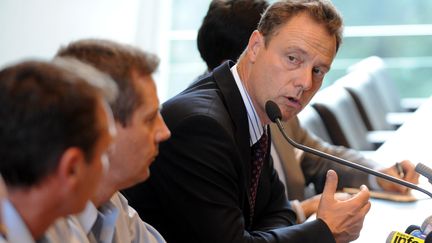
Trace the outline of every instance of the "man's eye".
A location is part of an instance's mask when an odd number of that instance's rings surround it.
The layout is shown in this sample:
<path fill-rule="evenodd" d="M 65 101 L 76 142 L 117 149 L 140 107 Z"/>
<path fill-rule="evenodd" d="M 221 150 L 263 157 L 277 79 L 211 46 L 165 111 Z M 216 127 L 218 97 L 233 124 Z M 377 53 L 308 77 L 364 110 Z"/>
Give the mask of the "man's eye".
<path fill-rule="evenodd" d="M 292 62 L 296 62 L 297 60 L 298 59 L 294 56 L 290 55 L 288 56 L 288 60 Z"/>
<path fill-rule="evenodd" d="M 316 75 L 320 76 L 324 76 L 325 74 L 325 73 L 322 69 L 318 68 L 313 68 L 313 73 Z"/>

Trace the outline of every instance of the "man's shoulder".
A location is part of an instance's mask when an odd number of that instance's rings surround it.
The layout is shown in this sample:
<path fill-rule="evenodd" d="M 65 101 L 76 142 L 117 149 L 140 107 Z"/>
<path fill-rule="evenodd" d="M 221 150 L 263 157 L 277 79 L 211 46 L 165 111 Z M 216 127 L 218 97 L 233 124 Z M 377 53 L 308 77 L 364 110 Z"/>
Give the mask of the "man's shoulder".
<path fill-rule="evenodd" d="M 163 113 L 180 112 L 200 112 L 208 113 L 209 109 L 225 108 L 223 104 L 225 99 L 224 95 L 215 77 L 219 75 L 219 79 L 225 79 L 228 77 L 220 77 L 222 75 L 233 77 L 229 68 L 231 64 L 227 63 L 223 64 L 212 72 L 202 76 L 191 84 L 190 86 L 180 93 L 170 99 L 163 104 Z"/>
<path fill-rule="evenodd" d="M 202 84 L 208 87 L 192 87 L 177 95 L 165 102 L 162 107 L 161 113 L 165 120 L 168 124 L 171 120 L 180 121 L 184 119 L 200 116 L 208 117 L 216 119 L 220 119 L 226 115 L 227 109 L 224 103 L 224 98 L 220 91 L 215 85 L 206 84 Z"/>

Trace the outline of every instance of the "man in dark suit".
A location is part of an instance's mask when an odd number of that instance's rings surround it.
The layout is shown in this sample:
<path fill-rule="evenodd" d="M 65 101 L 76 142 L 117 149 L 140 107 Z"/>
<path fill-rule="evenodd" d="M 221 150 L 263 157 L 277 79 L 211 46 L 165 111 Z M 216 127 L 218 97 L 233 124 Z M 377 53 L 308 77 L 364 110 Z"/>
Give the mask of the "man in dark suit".
<path fill-rule="evenodd" d="M 373 189 L 380 190 L 406 192 L 407 188 L 393 183 L 384 183 L 387 181 L 369 175 L 365 173 L 301 151 L 291 146 L 285 139 L 274 122 L 270 127 L 272 142 L 272 149 L 271 153 L 276 171 L 287 190 L 287 195 L 297 216 L 297 221 L 301 222 L 317 211 L 321 193 L 323 189 L 327 170 L 332 169 L 336 171 L 339 178 L 337 187 L 357 187 L 364 184 Z M 227 60 L 236 61 L 247 45 L 250 35 L 256 28 L 262 14 L 269 5 L 266 0 L 212 0 L 207 13 L 197 34 L 197 45 L 201 56 L 207 66 L 207 73 Z M 299 118 L 296 116 L 283 123 L 286 132 L 290 138 L 297 142 L 316 149 L 363 165 L 372 168 L 379 168 L 382 172 L 396 177 L 400 177 L 394 165 L 386 168 L 381 168 L 380 164 L 364 157 L 361 153 L 341 146 L 337 146 L 327 143 L 331 141 L 315 136 L 312 131 L 307 130 L 301 126 Z M 401 162 L 405 175 L 402 179 L 415 183 L 418 183 L 418 174 L 414 171 L 414 166 L 410 161 L 406 160 Z M 306 115 L 314 112 L 313 107 L 306 107 L 306 111 L 302 110 L 301 114 Z M 348 196 L 338 192 L 337 196 Z"/>
<path fill-rule="evenodd" d="M 329 1 L 312 1 L 286 1 L 273 4 L 264 14 L 256 30 L 251 36 L 247 47 L 236 65 L 230 62 L 225 63 L 178 95 L 164 104 L 162 114 L 172 133 L 171 139 L 161 145 L 158 160 L 151 168 L 152 176 L 149 181 L 127 191 L 127 195 L 134 208 L 163 234 L 169 242 L 346 242 L 357 238 L 365 216 L 370 207 L 368 189 L 362 185 L 361 191 L 352 198 L 345 201 L 335 200 L 334 195 L 337 185 L 337 177 L 335 171 L 329 171 L 316 220 L 295 226 L 295 216 L 284 194 L 284 188 L 274 169 L 269 154 L 268 125 L 270 121 L 265 112 L 265 103 L 269 100 L 276 102 L 281 109 L 284 122 L 293 117 L 307 104 L 318 89 L 335 56 L 341 40 L 342 19 Z"/>

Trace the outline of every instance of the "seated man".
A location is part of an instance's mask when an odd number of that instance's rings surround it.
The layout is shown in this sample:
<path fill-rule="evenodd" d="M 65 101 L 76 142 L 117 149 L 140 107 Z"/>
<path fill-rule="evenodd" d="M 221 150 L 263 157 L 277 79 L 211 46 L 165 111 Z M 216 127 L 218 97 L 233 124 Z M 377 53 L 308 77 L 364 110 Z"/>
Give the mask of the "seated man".
<path fill-rule="evenodd" d="M 283 184 L 279 180 L 269 155 L 270 147 L 268 126 L 271 122 L 265 111 L 265 104 L 270 100 L 275 101 L 282 111 L 282 120 L 287 121 L 297 115 L 319 89 L 325 74 L 329 69 L 341 42 L 342 19 L 330 1 L 324 0 L 279 1 L 270 6 L 263 15 L 256 30 L 251 34 L 247 46 L 237 63 L 226 62 L 163 104 L 162 114 L 172 133 L 171 139 L 161 144 L 159 156 L 151 168 L 152 176 L 148 181 L 128 190 L 127 195 L 133 206 L 171 242 L 347 242 L 357 238 L 370 205 L 368 189 L 363 185 L 360 192 L 348 200 L 339 200 L 334 198 L 338 178 L 333 170 L 327 173 L 326 184 L 317 214 L 317 219 L 307 223 L 295 225 L 295 216 L 285 196 Z"/>
<path fill-rule="evenodd" d="M 119 88 L 119 93 L 117 98 L 111 105 L 114 115 L 117 133 L 116 139 L 108 153 L 110 164 L 107 174 L 103 176 L 102 181 L 95 195 L 85 211 L 76 217 L 70 217 L 71 224 L 80 226 L 76 233 L 83 237 L 89 236 L 90 241 L 105 242 L 166 242 L 163 238 L 154 228 L 142 221 L 133 208 L 129 207 L 126 199 L 120 194 L 119 190 L 125 189 L 145 180 L 150 176 L 149 167 L 158 154 L 158 144 L 169 138 L 170 132 L 166 126 L 159 112 L 159 102 L 152 74 L 156 69 L 159 61 L 157 57 L 133 47 L 105 40 L 98 40 L 81 40 L 73 42 L 58 51 L 57 58 L 74 58 L 99 70 L 111 76 Z"/>
<path fill-rule="evenodd" d="M 320 196 L 309 197 L 315 193 L 322 193 L 327 170 L 332 169 L 339 173 L 339 187 L 357 187 L 363 184 L 376 189 L 405 192 L 406 188 L 371 176 L 359 171 L 327 160 L 295 149 L 285 140 L 275 124 L 271 124 L 270 129 L 272 133 L 272 141 L 275 146 L 271 153 L 276 167 L 280 163 L 278 171 L 280 179 L 285 184 L 288 196 L 298 217 L 298 222 L 302 222 L 309 216 L 317 211 L 319 202 Z M 250 35 L 256 28 L 262 14 L 269 5 L 265 0 L 213 0 L 198 32 L 197 42 L 199 51 L 202 58 L 206 63 L 209 72 L 228 59 L 236 61 L 247 45 Z M 326 143 L 300 126 L 299 119 L 295 116 L 283 124 L 288 135 L 296 142 L 369 167 L 378 167 L 379 164 L 363 157 L 359 152 L 339 146 L 334 146 Z M 414 172 L 414 165 L 408 161 L 403 161 L 402 166 L 407 173 L 403 179 L 414 183 L 418 183 L 418 174 Z M 383 168 L 382 172 L 399 178 L 395 167 Z M 308 185 L 313 184 L 316 191 L 310 192 Z"/>
<path fill-rule="evenodd" d="M 102 92 L 75 75 L 51 64 L 38 61 L 29 61 L 7 67 L 0 71 L 0 144 L 0 172 L 4 179 L 9 196 L 2 204 L 2 216 L 7 230 L 6 237 L 9 242 L 33 242 L 44 238 L 45 231 L 56 219 L 82 211 L 90 197 L 94 194 L 104 170 L 102 159 L 114 136 L 110 131 L 114 125 L 109 118 L 112 116 L 103 99 Z"/>

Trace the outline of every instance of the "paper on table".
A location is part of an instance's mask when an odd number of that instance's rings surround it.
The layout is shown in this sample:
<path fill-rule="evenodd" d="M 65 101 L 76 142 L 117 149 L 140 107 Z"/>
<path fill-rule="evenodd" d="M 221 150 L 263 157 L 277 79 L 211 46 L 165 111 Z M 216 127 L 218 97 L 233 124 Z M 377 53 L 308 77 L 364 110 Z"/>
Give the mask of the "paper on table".
<path fill-rule="evenodd" d="M 411 202 L 416 201 L 419 199 L 410 193 L 404 194 L 397 193 L 378 191 L 370 191 L 370 196 L 373 198 L 382 199 L 400 202 Z M 343 192 L 354 194 L 360 191 L 358 188 L 343 188 Z"/>

